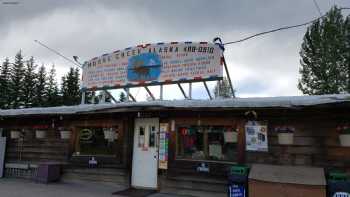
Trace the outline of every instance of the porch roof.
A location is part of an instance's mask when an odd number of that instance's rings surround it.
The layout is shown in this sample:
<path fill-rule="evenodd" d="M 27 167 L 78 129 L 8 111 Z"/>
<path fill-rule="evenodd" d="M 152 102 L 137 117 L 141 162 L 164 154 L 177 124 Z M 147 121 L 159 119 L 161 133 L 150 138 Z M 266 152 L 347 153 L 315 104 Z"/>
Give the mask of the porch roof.
<path fill-rule="evenodd" d="M 350 94 L 336 94 L 332 95 L 302 96 L 263 97 L 251 98 L 213 99 L 215 100 L 163 100 L 136 102 L 124 102 L 113 104 L 87 104 L 71 106 L 48 107 L 30 108 L 18 109 L 0 110 L 0 117 L 12 116 L 35 115 L 52 115 L 76 114 L 96 112 L 101 112 L 114 109 L 150 108 L 162 108 L 189 109 L 193 108 L 202 109 L 238 109 L 271 108 L 292 108 L 329 105 L 344 104 L 350 107 Z"/>

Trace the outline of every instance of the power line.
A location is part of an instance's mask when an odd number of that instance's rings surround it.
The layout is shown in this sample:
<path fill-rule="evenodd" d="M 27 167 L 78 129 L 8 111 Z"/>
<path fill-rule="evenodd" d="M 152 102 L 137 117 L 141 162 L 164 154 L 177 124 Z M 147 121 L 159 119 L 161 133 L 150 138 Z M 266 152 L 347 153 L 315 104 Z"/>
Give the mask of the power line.
<path fill-rule="evenodd" d="M 313 0 L 315 6 L 321 17 L 323 16 L 321 15 L 323 15 L 319 6 L 317 2 L 317 0 Z"/>
<path fill-rule="evenodd" d="M 271 33 L 283 30 L 292 29 L 290 28 L 295 28 L 307 25 L 312 23 L 320 19 L 325 17 L 328 14 L 325 14 L 321 16 L 308 22 L 303 23 L 301 24 L 290 26 L 286 26 L 275 29 L 274 29 L 267 31 L 261 32 L 247 37 L 234 41 L 224 43 L 223 45 L 226 45 L 238 43 L 254 38 L 260 36 Z M 346 7 L 342 7 L 344 8 L 338 8 L 341 10 L 346 10 L 350 9 L 350 8 Z"/>
<path fill-rule="evenodd" d="M 65 56 L 59 52 L 49 47 L 41 42 L 37 40 L 34 40 L 34 42 L 35 42 L 49 50 L 63 58 L 72 63 L 80 68 L 82 68 L 82 66 L 74 61 Z"/>

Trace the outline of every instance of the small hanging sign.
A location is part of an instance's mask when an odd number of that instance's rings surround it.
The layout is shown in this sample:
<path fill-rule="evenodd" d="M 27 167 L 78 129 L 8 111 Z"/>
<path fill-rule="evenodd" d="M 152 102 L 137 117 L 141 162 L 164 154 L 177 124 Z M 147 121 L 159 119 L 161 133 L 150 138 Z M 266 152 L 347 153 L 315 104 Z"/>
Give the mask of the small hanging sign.
<path fill-rule="evenodd" d="M 168 127 L 168 123 L 160 123 L 160 127 L 159 142 L 159 169 L 167 169 L 168 167 L 168 148 L 169 136 Z"/>

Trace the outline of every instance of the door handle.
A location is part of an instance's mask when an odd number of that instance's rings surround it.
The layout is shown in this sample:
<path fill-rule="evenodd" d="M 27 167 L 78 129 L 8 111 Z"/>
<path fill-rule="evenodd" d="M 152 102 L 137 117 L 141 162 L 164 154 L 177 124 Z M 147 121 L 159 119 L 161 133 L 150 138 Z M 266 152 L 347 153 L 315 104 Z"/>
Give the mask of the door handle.
<path fill-rule="evenodd" d="M 154 155 L 154 158 L 157 159 L 157 157 L 158 156 Z"/>

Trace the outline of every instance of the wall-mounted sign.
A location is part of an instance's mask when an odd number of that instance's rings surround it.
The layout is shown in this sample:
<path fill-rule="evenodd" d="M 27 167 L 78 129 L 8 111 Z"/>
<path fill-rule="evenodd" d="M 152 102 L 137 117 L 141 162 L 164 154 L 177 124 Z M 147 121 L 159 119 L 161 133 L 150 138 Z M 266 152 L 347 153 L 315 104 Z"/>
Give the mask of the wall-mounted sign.
<path fill-rule="evenodd" d="M 159 142 L 159 169 L 167 169 L 168 167 L 168 150 L 169 136 L 168 127 L 168 123 L 160 123 L 160 127 Z"/>
<path fill-rule="evenodd" d="M 261 151 L 268 152 L 267 124 L 263 122 L 253 121 L 248 121 L 245 127 L 246 141 L 246 150 L 251 151 Z"/>
<path fill-rule="evenodd" d="M 200 163 L 197 167 L 197 169 L 196 167 L 197 172 L 204 172 L 209 173 L 210 171 L 209 165 L 205 163 Z"/>
<path fill-rule="evenodd" d="M 197 43 L 187 42 L 182 43 L 174 42 L 172 43 L 164 43 L 140 45 L 136 47 L 132 47 L 117 51 L 94 58 L 84 64 L 83 69 L 82 89 L 108 89 L 126 87 L 132 87 L 150 85 L 169 84 L 179 82 L 202 81 L 217 80 L 222 78 L 223 74 L 223 68 L 222 63 L 223 52 L 217 44 L 202 42 Z"/>

